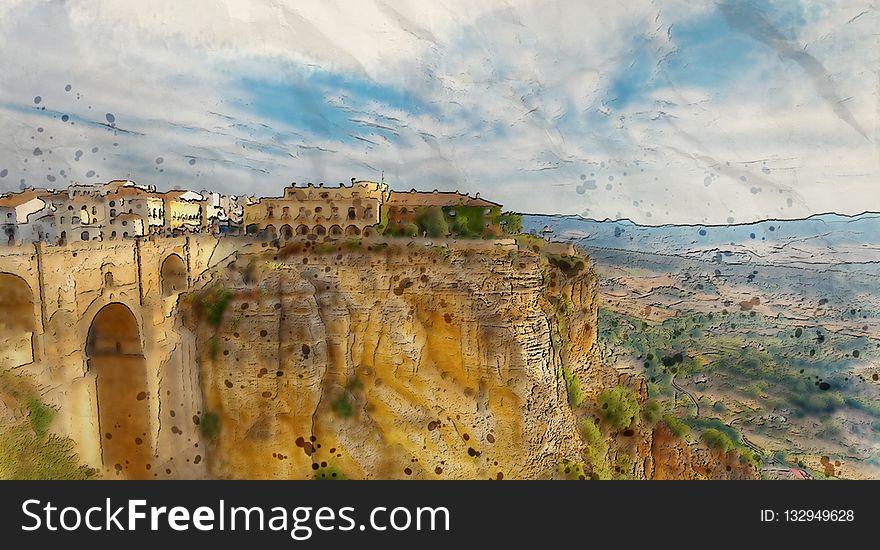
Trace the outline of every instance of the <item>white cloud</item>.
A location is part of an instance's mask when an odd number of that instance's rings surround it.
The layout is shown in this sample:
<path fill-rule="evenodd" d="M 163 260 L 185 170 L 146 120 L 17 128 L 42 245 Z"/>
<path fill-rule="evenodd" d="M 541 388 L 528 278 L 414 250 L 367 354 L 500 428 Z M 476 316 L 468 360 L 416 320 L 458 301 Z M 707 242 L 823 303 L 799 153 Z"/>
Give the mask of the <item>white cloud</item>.
<path fill-rule="evenodd" d="M 28 2 L 7 0 L 0 4 L 0 48 L 13 54 L 0 59 L 4 79 L 0 106 L 10 123 L 0 139 L 0 169 L 9 171 L 0 188 L 65 180 L 132 176 L 147 183 L 273 194 L 290 180 L 340 181 L 353 176 L 377 178 L 384 169 L 387 181 L 400 188 L 456 188 L 495 197 L 516 210 L 629 217 L 646 223 L 744 221 L 767 216 L 795 217 L 821 211 L 855 212 L 880 206 L 880 193 L 874 190 L 880 166 L 878 136 L 877 11 L 850 1 L 811 3 L 795 38 L 830 71 L 836 91 L 873 141 L 865 140 L 839 119 L 799 67 L 770 53 L 759 57 L 747 71 L 717 87 L 666 80 L 660 58 L 677 55 L 674 28 L 714 13 L 713 3 L 534 1 L 498 2 L 373 2 L 198 0 Z M 357 121 L 359 141 L 318 135 L 254 108 L 240 84 L 243 77 L 285 82 L 293 70 L 301 81 L 310 72 L 330 71 L 408 92 L 426 103 L 434 112 L 413 113 L 404 107 L 336 92 L 324 100 Z M 609 86 L 629 65 L 638 46 L 655 58 L 656 84 L 622 107 L 607 102 Z M 114 113 L 117 127 L 144 135 L 115 134 L 102 125 L 106 113 Z M 377 125 L 393 129 L 395 142 Z M 34 157 L 37 145 L 47 153 Z"/>

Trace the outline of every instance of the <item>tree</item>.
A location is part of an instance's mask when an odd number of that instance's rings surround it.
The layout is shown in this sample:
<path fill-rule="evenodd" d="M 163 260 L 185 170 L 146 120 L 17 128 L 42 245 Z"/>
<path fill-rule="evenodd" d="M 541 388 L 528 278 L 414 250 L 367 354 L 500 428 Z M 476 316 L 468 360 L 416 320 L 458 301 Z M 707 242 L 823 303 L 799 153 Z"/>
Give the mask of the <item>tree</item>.
<path fill-rule="evenodd" d="M 709 428 L 703 432 L 701 438 L 709 448 L 721 450 L 721 451 L 726 453 L 735 448 L 735 446 L 733 442 L 727 434 L 715 428 Z"/>
<path fill-rule="evenodd" d="M 605 422 L 614 430 L 620 430 L 628 428 L 632 423 L 639 411 L 639 406 L 637 396 L 633 391 L 623 386 L 617 386 L 600 392 L 597 400 L 600 408 L 600 414 Z"/>
<path fill-rule="evenodd" d="M 436 238 L 447 237 L 450 233 L 450 229 L 443 212 L 442 208 L 436 206 L 432 206 L 421 209 L 416 219 L 420 232 L 424 233 L 427 237 Z"/>

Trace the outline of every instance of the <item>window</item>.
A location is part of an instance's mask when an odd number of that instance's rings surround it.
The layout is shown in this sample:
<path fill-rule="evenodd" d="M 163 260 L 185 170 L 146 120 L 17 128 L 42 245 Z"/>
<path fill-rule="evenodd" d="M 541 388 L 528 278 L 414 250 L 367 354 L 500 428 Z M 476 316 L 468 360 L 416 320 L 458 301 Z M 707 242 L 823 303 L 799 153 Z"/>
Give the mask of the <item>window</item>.
<path fill-rule="evenodd" d="M 109 206 L 111 207 L 115 207 L 115 201 L 110 200 L 112 201 L 109 202 Z"/>
<path fill-rule="evenodd" d="M 81 240 L 84 241 L 88 241 L 89 239 L 89 234 L 87 231 L 83 231 L 81 234 Z"/>
<path fill-rule="evenodd" d="M 353 207 L 349 207 L 348 212 L 348 219 L 352 220 L 356 219 L 356 209 Z"/>
<path fill-rule="evenodd" d="M 96 215 L 96 207 L 94 206 L 92 206 L 92 214 L 95 215 Z"/>
<path fill-rule="evenodd" d="M 62 215 L 59 219 L 59 224 L 64 224 L 64 218 Z"/>
<path fill-rule="evenodd" d="M 274 213 L 273 208 L 272 206 L 267 206 L 266 210 L 267 214 L 267 218 L 272 218 L 274 217 Z"/>
<path fill-rule="evenodd" d="M 288 218 L 289 216 L 289 212 L 290 208 L 286 206 L 282 208 L 282 218 Z"/>
<path fill-rule="evenodd" d="M 111 209 L 110 211 L 110 215 L 111 217 L 115 217 L 116 215 L 116 211 L 115 209 Z"/>

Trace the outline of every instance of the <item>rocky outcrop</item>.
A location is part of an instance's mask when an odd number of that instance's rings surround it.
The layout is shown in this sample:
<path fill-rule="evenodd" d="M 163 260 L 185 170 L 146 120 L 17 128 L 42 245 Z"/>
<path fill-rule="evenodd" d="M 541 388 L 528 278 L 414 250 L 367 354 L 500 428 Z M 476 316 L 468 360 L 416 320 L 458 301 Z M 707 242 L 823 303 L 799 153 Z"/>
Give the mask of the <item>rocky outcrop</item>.
<path fill-rule="evenodd" d="M 576 457 L 580 445 L 551 341 L 545 289 L 546 267 L 538 254 L 502 247 L 480 251 L 442 247 L 324 244 L 237 255 L 203 290 L 191 294 L 189 324 L 197 334 L 206 416 L 219 418 L 219 431 L 209 455 L 210 472 L 217 477 L 293 478 L 324 477 L 377 478 L 532 478 L 552 476 L 561 457 Z M 589 301 L 590 283 L 571 291 L 580 300 Z"/>

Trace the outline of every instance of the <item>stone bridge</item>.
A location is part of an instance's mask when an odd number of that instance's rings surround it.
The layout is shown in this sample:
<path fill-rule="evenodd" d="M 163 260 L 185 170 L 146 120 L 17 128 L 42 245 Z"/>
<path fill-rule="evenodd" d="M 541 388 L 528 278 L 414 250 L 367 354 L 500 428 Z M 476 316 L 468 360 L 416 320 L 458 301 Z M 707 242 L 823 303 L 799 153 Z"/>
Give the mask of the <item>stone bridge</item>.
<path fill-rule="evenodd" d="M 193 337 L 176 314 L 181 293 L 208 281 L 211 269 L 253 241 L 205 236 L 72 243 L 62 246 L 49 246 L 42 243 L 18 246 L 0 246 L 0 367 L 29 375 L 39 385 L 43 400 L 60 411 L 51 428 L 55 433 L 72 437 L 81 460 L 112 478 L 196 478 L 205 476 L 205 449 L 198 423 L 204 413 Z"/>

